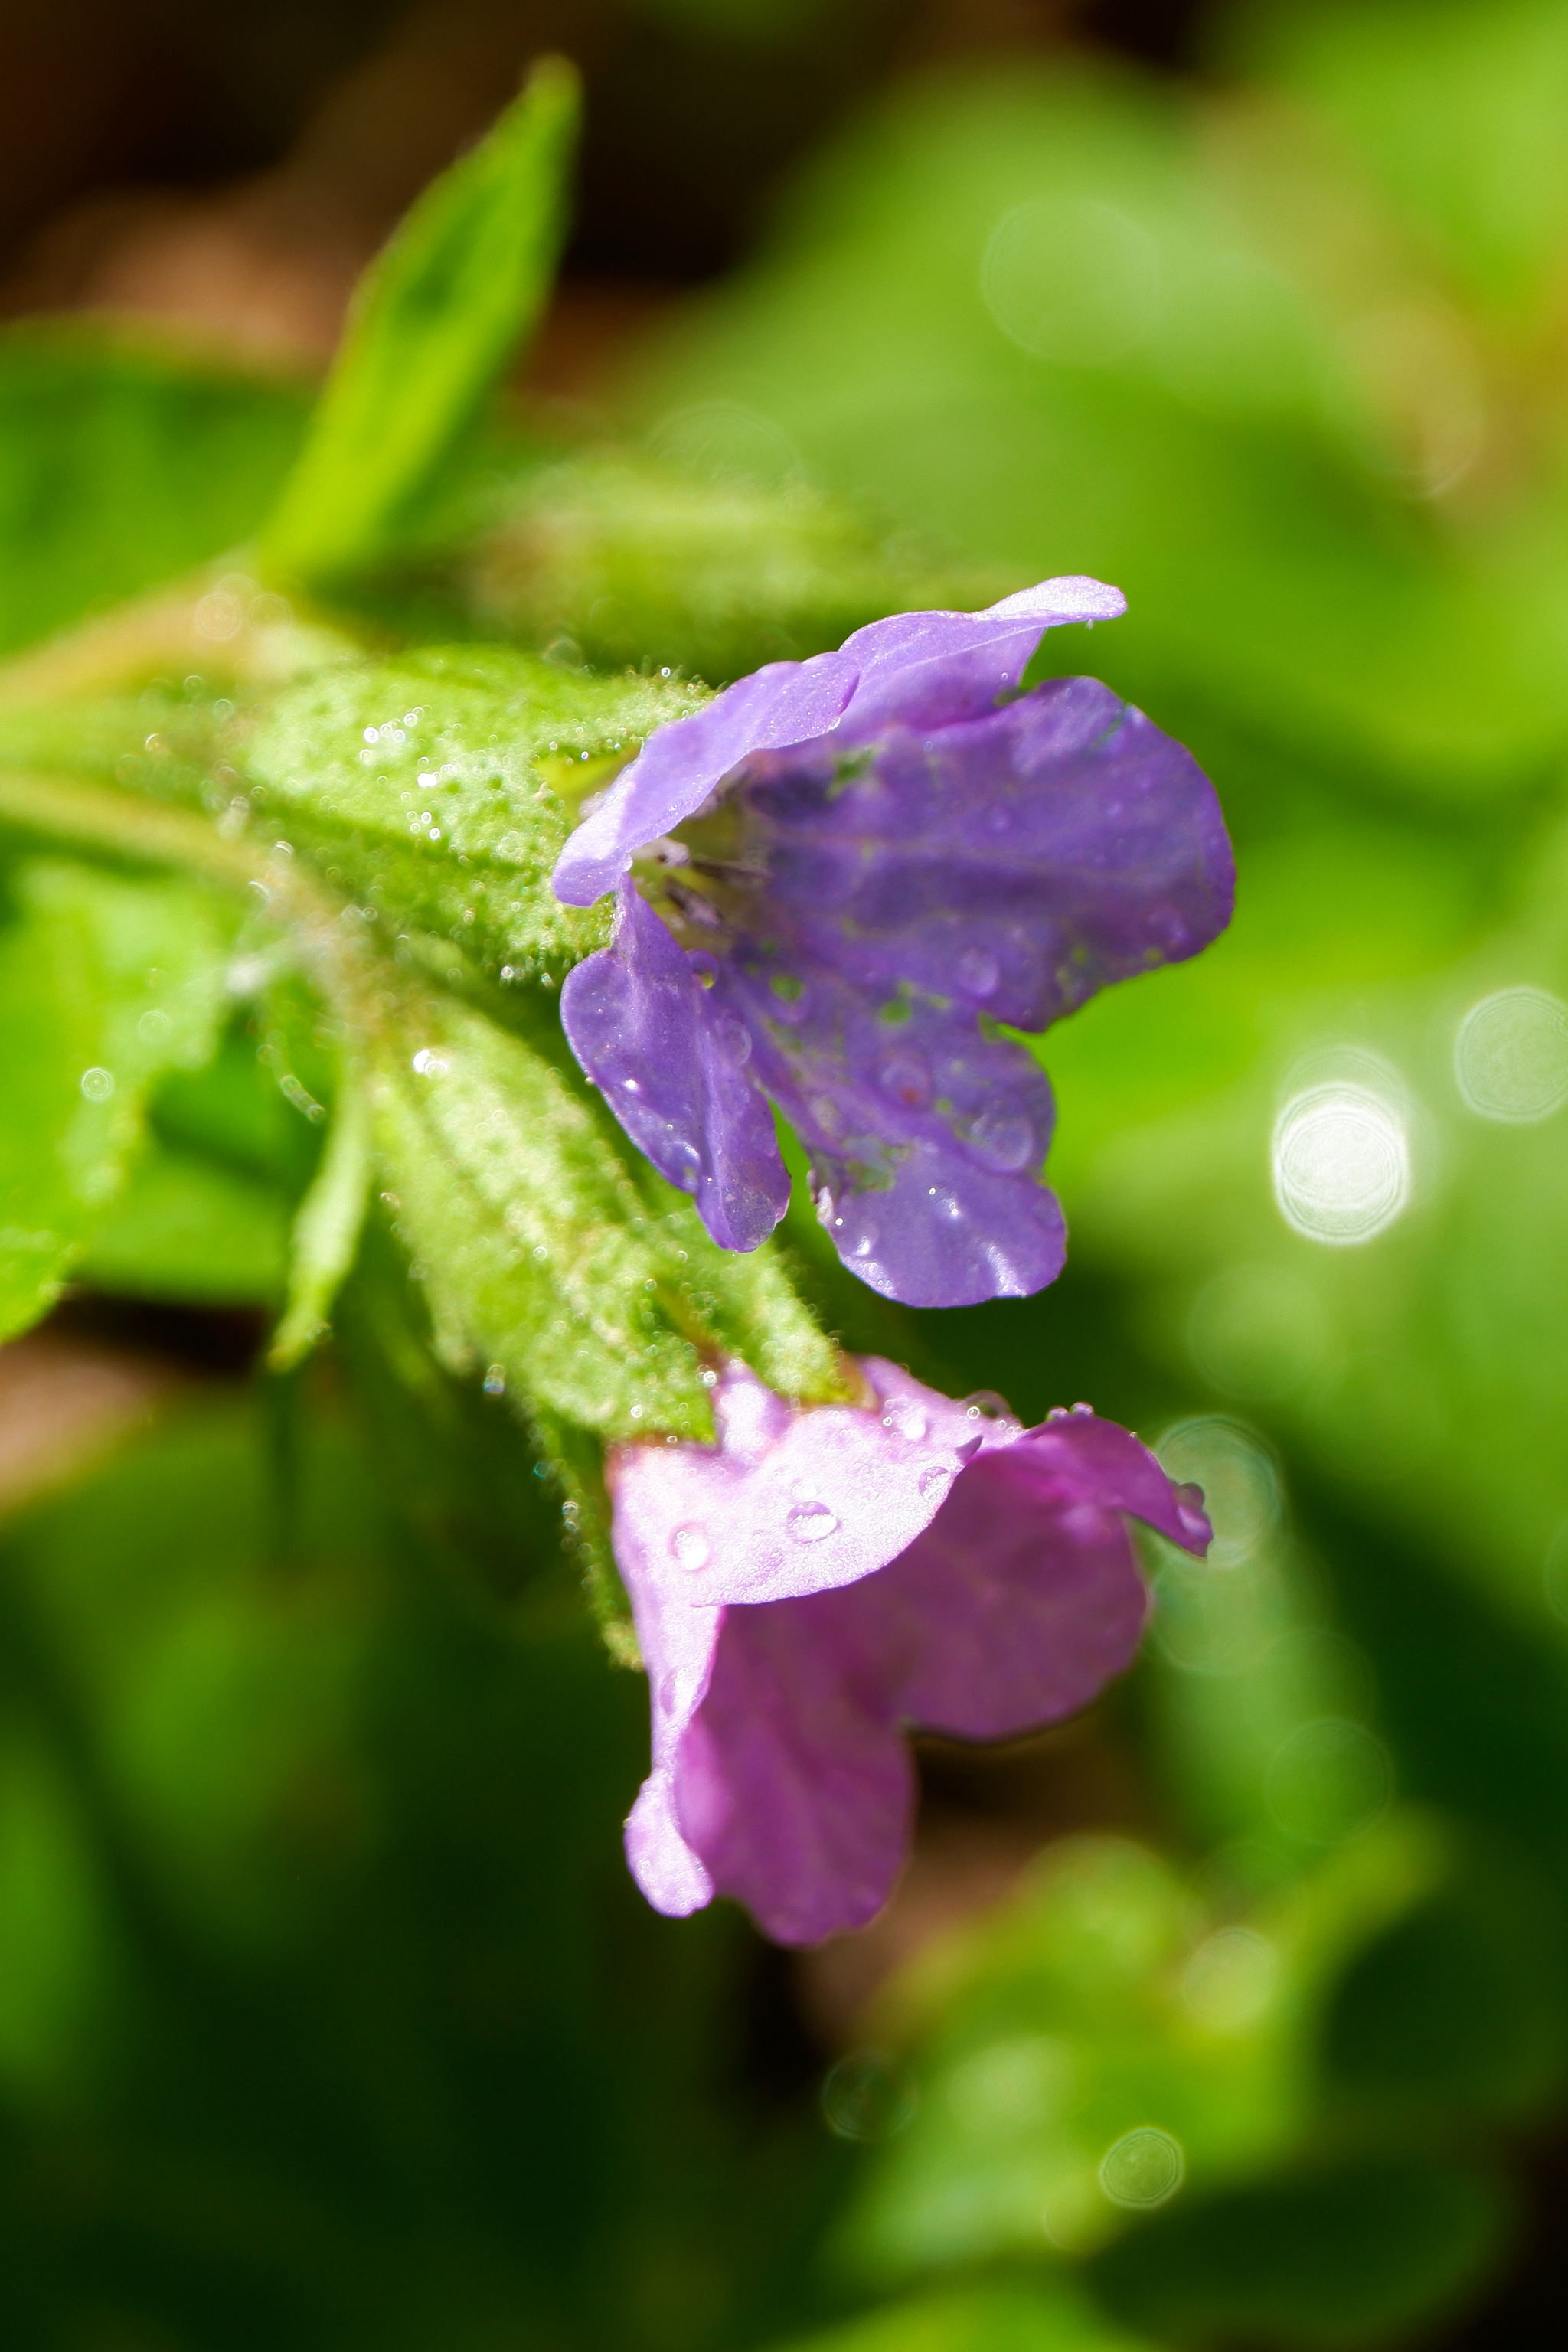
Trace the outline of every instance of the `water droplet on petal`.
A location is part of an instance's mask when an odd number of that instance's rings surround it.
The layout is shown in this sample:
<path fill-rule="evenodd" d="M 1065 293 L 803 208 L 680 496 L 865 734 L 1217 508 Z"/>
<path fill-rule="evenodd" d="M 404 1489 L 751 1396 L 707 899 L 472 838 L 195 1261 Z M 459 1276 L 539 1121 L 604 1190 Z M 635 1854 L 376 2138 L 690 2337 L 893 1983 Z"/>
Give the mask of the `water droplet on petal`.
<path fill-rule="evenodd" d="M 914 1056 L 900 1056 L 889 1062 L 879 1070 L 878 1083 L 882 1090 L 910 1108 L 922 1108 L 930 1101 L 931 1094 L 931 1075 L 924 1064 Z"/>
<path fill-rule="evenodd" d="M 709 1564 L 711 1557 L 711 1548 L 706 1530 L 700 1525 L 693 1523 L 681 1526 L 673 1532 L 669 1539 L 669 1550 L 679 1567 L 686 1571 L 694 1573 L 700 1571 Z"/>
<path fill-rule="evenodd" d="M 918 1491 L 922 1500 L 929 1500 L 940 1492 L 944 1491 L 951 1483 L 953 1474 L 946 1465 L 932 1465 L 921 1473 L 918 1482 Z"/>
<path fill-rule="evenodd" d="M 1094 1410 L 1091 1404 L 1082 1402 L 1077 1402 L 1071 1408 L 1072 1414 L 1081 1416 L 1092 1415 Z"/>
<path fill-rule="evenodd" d="M 970 949 L 958 959 L 957 973 L 961 985 L 972 995 L 983 999 L 994 992 L 1000 980 L 1000 969 L 996 958 L 986 950 Z"/>
<path fill-rule="evenodd" d="M 883 1426 L 892 1430 L 910 1443 L 917 1444 L 925 1438 L 930 1428 L 929 1414 L 912 1399 L 891 1400 L 883 1417 Z"/>
<path fill-rule="evenodd" d="M 1023 1114 L 989 1110 L 973 1121 L 967 1137 L 971 1149 L 988 1166 L 1006 1174 L 1020 1171 L 1036 1154 L 1036 1137 L 1032 1122 Z"/>
<path fill-rule="evenodd" d="M 1010 1405 L 998 1392 L 978 1389 L 964 1398 L 963 1402 L 967 1417 L 971 1419 L 1012 1420 L 1014 1416 Z"/>
<path fill-rule="evenodd" d="M 825 1539 L 837 1532 L 840 1525 L 838 1517 L 825 1503 L 808 1502 L 796 1505 L 788 1513 L 785 1525 L 790 1535 L 796 1542 L 813 1543 Z"/>

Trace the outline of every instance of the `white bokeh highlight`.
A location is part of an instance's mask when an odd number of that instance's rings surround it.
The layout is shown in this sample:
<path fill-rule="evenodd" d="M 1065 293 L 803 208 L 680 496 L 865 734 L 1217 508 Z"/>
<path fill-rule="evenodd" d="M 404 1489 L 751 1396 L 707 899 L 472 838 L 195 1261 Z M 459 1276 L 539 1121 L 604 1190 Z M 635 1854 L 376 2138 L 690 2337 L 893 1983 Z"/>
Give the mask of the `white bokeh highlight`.
<path fill-rule="evenodd" d="M 1410 1197 L 1410 1160 L 1407 1125 L 1401 1108 L 1391 1097 L 1363 1085 L 1345 1082 L 1315 1086 L 1287 1101 L 1275 1127 L 1272 1159 L 1275 1196 L 1283 1216 L 1299 1234 L 1323 1243 L 1344 1245 L 1364 1243 L 1394 1223 Z"/>
<path fill-rule="evenodd" d="M 1454 1062 L 1456 1082 L 1466 1105 L 1479 1117 L 1508 1123 L 1534 1123 L 1550 1116 L 1568 1100 L 1568 1006 L 1548 991 L 1519 985 L 1489 995 L 1471 1006 L 1460 1022 L 1455 1041 Z"/>

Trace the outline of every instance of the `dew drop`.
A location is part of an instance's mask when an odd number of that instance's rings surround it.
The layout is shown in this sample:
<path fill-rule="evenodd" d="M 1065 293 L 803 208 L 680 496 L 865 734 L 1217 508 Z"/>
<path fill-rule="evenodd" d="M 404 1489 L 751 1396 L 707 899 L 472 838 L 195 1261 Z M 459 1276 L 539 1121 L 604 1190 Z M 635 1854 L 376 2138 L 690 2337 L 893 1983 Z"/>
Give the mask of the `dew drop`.
<path fill-rule="evenodd" d="M 921 1499 L 929 1501 L 935 1495 L 945 1490 L 952 1482 L 952 1474 L 946 1465 L 933 1465 L 922 1471 L 918 1481 L 918 1491 Z"/>
<path fill-rule="evenodd" d="M 994 993 L 999 982 L 1000 970 L 996 957 L 984 949 L 970 949 L 958 959 L 957 972 L 961 983 L 968 993 L 984 999 Z"/>
<path fill-rule="evenodd" d="M 701 1526 L 692 1523 L 677 1528 L 669 1538 L 669 1549 L 678 1565 L 689 1573 L 699 1572 L 709 1564 L 711 1557 L 711 1548 L 707 1533 Z"/>
<path fill-rule="evenodd" d="M 910 1399 L 891 1401 L 883 1418 L 883 1426 L 892 1430 L 910 1443 L 918 1444 L 927 1436 L 930 1425 L 928 1413 Z"/>
<path fill-rule="evenodd" d="M 797 1505 L 789 1511 L 785 1523 L 788 1533 L 798 1543 L 814 1543 L 830 1537 L 839 1529 L 840 1522 L 836 1514 L 823 1502 L 808 1502 Z"/>
<path fill-rule="evenodd" d="M 1000 1172 L 1012 1173 L 1022 1170 L 1036 1153 L 1036 1139 L 1033 1123 L 1024 1115 L 987 1110 L 971 1123 L 968 1139 L 971 1148 L 984 1163 Z"/>
<path fill-rule="evenodd" d="M 878 1083 L 881 1090 L 911 1108 L 923 1108 L 931 1099 L 931 1076 L 924 1064 L 914 1056 L 900 1056 L 885 1064 L 879 1072 Z"/>
<path fill-rule="evenodd" d="M 1012 1410 L 1006 1400 L 997 1392 L 984 1390 L 976 1390 L 963 1400 L 966 1416 L 972 1420 L 1012 1420 Z"/>

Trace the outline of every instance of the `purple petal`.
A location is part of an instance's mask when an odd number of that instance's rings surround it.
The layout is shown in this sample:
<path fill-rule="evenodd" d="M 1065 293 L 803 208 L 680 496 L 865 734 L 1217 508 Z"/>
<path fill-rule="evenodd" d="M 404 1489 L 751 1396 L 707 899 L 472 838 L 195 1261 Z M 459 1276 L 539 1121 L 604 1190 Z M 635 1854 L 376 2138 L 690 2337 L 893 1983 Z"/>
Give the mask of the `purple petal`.
<path fill-rule="evenodd" d="M 735 1612 L 722 1604 L 738 1591 L 766 1601 L 872 1575 L 931 1524 L 965 1458 L 1016 1433 L 1016 1424 L 974 1423 L 965 1410 L 874 1359 L 864 1365 L 873 1402 L 868 1407 L 792 1408 L 740 1364 L 726 1368 L 714 1395 L 719 1445 L 626 1444 L 614 1448 L 608 1460 L 616 1556 L 626 1581 L 650 1685 L 653 1765 L 627 1824 L 627 1858 L 634 1875 L 654 1908 L 679 1916 L 710 1899 L 710 1874 L 684 1835 L 676 1798 L 677 1760 L 684 1736 L 705 1696 L 721 1629 Z M 814 1506 L 839 1522 L 825 1533 Z"/>
<path fill-rule="evenodd" d="M 986 1031 L 993 1020 L 1039 1030 L 1110 982 L 1197 952 L 1228 919 L 1235 881 L 1229 845 L 1212 786 L 1184 750 L 1093 680 L 1055 680 L 1002 709 L 924 734 L 895 727 L 856 772 L 827 744 L 754 760 L 741 782 L 746 863 L 764 872 L 718 986 L 753 1037 L 753 1071 L 810 1150 L 825 1221 L 850 1267 L 882 1293 L 921 1307 L 1037 1291 L 1059 1271 L 1065 1240 L 1059 1205 L 1039 1180 L 1053 1118 L 1049 1085 L 1026 1049 Z"/>
<path fill-rule="evenodd" d="M 553 870 L 552 885 L 556 898 L 568 904 L 586 907 L 614 887 L 627 871 L 634 851 L 659 838 L 700 808 L 721 779 L 755 750 L 788 746 L 820 736 L 834 725 L 855 688 L 858 667 L 838 653 L 824 653 L 805 663 L 773 663 L 723 690 L 704 710 L 658 729 L 594 811 L 571 835 Z"/>
<path fill-rule="evenodd" d="M 977 614 L 933 611 L 897 615 L 867 625 L 847 640 L 842 652 L 858 664 L 861 677 L 837 730 L 843 742 L 868 740 L 891 724 L 926 730 L 980 716 L 993 709 L 1001 694 L 1016 687 L 1046 629 L 1060 624 L 1119 617 L 1127 607 L 1121 590 L 1077 574 L 1043 582 Z"/>
<path fill-rule="evenodd" d="M 613 942 L 572 970 L 561 992 L 562 1020 L 574 1053 L 633 1141 L 668 1181 L 693 1195 L 707 1229 L 722 1247 L 749 1252 L 771 1233 L 788 1203 L 789 1186 L 768 1105 L 745 1068 L 752 1039 L 735 1015 L 701 986 L 689 958 L 629 882 L 619 886 Z"/>
<path fill-rule="evenodd" d="M 660 1847 L 657 1863 L 681 1895 L 705 1873 L 714 1890 L 742 1901 L 774 1941 L 804 1945 L 866 1924 L 891 1893 L 907 1843 L 913 1780 L 899 1730 L 905 1723 L 969 1739 L 1010 1737 L 1078 1710 L 1132 1659 L 1148 1604 L 1124 1515 L 1141 1516 L 1194 1550 L 1207 1543 L 1207 1522 L 1139 1442 L 1116 1425 L 1076 1411 L 1027 1433 L 1008 1423 L 984 1424 L 981 1444 L 929 1525 L 895 1559 L 848 1585 L 721 1611 L 700 1693 L 680 1730 L 662 1744 L 656 1723 L 656 1769 L 635 1813 L 669 1821 L 683 1863 Z M 945 1404 L 885 1364 L 868 1364 L 889 1421 Z"/>
<path fill-rule="evenodd" d="M 1131 1662 L 1146 1619 L 1148 1600 L 1123 1515 L 1132 1512 L 1195 1549 L 1207 1541 L 1207 1524 L 1182 1507 L 1159 1464 L 1126 1430 L 1087 1414 L 1074 1413 L 1022 1436 L 1006 1450 L 988 1452 L 967 1469 L 931 1528 L 867 1590 L 883 1610 L 889 1661 L 900 1658 L 895 1707 L 905 1719 L 928 1729 L 980 1740 L 1008 1737 L 1077 1711 Z"/>
<path fill-rule="evenodd" d="M 809 1152 L 819 1214 L 845 1262 L 870 1288 L 915 1307 L 952 1307 L 999 1296 L 1031 1296 L 1059 1273 L 1065 1252 L 1065 1224 L 1057 1198 L 1038 1179 L 1055 1118 L 1050 1086 L 1032 1056 L 1016 1044 L 981 1035 L 972 1009 L 914 1004 L 906 1020 L 889 1025 L 858 992 L 819 968 L 803 996 L 790 1006 L 731 966 L 720 984 L 753 1036 L 753 1073 L 783 1110 Z"/>
<path fill-rule="evenodd" d="M 1196 953 L 1226 927 L 1234 897 L 1234 864 L 1214 788 L 1184 749 L 1092 678 L 1052 680 L 999 711 L 923 736 L 896 728 L 858 774 L 844 775 L 842 761 L 825 746 L 757 761 L 744 783 L 747 863 L 765 868 L 766 939 L 779 939 L 770 961 L 805 980 L 822 962 L 877 1004 L 950 1000 L 971 1013 L 1038 1031 L 1113 982 Z"/>
<path fill-rule="evenodd" d="M 616 1549 L 634 1596 L 645 1590 L 659 1606 L 710 1612 L 729 1601 L 766 1602 L 849 1583 L 871 1574 L 905 1549 L 936 1515 L 955 1476 L 982 1442 L 996 1442 L 963 1409 L 893 1369 L 873 1361 L 865 1368 L 877 1383 L 877 1404 L 790 1408 L 740 1366 L 726 1371 L 715 1398 L 720 1446 L 637 1444 L 617 1447 L 613 1461 Z M 747 1434 L 765 1412 L 762 1435 Z"/>
<path fill-rule="evenodd" d="M 910 1761 L 880 1688 L 875 1645 L 879 1627 L 860 1612 L 846 1622 L 838 1593 L 823 1592 L 805 1599 L 726 1611 L 710 1682 L 700 1712 L 681 1744 L 675 1797 L 681 1829 L 719 1891 L 746 1905 L 764 1934 L 781 1945 L 805 1946 L 865 1924 L 887 1901 L 907 1849 L 915 1791 Z M 857 1641 L 863 1630 L 873 1636 L 869 1652 Z"/>

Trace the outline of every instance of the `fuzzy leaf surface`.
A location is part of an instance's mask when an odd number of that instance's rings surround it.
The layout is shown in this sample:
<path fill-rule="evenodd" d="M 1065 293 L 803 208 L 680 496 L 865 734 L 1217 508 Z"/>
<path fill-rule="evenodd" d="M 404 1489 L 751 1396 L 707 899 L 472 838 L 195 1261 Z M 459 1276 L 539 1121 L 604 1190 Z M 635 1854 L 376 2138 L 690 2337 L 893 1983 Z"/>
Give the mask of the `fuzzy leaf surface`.
<path fill-rule="evenodd" d="M 407 924 L 460 945 L 466 955 L 505 981 L 562 972 L 608 938 L 608 910 L 564 908 L 550 892 L 549 877 L 585 792 L 598 788 L 656 727 L 700 707 L 702 689 L 658 678 L 588 677 L 519 653 L 463 648 L 417 653 L 395 661 L 333 667 L 286 692 L 260 723 L 243 757 L 267 824 L 278 826 L 339 886 L 358 895 L 395 929 Z"/>

